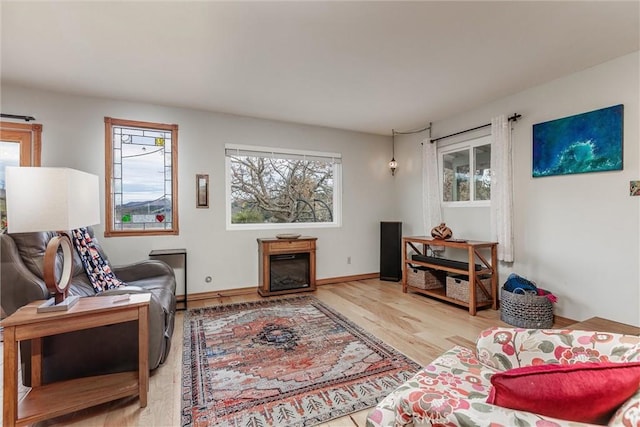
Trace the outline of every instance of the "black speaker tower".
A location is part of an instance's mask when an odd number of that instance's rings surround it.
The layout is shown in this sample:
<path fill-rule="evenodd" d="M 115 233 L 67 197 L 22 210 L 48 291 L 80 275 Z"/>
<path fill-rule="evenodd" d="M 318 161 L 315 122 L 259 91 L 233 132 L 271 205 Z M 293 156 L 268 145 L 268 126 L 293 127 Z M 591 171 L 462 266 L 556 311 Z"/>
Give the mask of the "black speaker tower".
<path fill-rule="evenodd" d="M 401 243 L 402 233 L 402 222 L 390 222 L 384 221 L 380 223 L 380 279 L 388 281 L 400 281 L 402 277 Z"/>

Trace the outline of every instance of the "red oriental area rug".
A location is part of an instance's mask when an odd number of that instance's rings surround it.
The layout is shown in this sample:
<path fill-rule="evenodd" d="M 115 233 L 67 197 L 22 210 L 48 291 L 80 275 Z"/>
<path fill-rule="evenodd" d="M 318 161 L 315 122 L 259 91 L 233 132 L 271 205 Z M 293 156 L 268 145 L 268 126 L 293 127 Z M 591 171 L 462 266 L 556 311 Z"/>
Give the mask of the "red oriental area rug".
<path fill-rule="evenodd" d="M 420 366 L 380 341 L 313 297 L 306 296 L 189 310 L 185 316 L 182 382 L 183 386 L 182 426 L 310 426 L 373 406 L 414 374 Z"/>

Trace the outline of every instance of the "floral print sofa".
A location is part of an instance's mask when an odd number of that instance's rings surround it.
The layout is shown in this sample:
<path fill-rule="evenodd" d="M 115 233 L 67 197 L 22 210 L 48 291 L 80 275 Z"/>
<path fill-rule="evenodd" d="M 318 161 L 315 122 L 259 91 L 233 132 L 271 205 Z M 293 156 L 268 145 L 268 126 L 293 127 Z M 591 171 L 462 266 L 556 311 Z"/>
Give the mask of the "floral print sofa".
<path fill-rule="evenodd" d="M 636 336 L 588 331 L 523 329 L 494 327 L 483 331 L 478 338 L 475 352 L 460 346 L 456 346 L 439 357 L 384 399 L 368 414 L 367 427 L 398 426 L 446 426 L 529 427 L 584 426 L 588 424 L 557 419 L 528 412 L 504 408 L 486 403 L 491 387 L 490 379 L 493 374 L 514 368 L 545 364 L 572 364 L 578 362 L 640 362 L 640 337 Z M 618 409 L 608 423 L 609 426 L 640 426 L 640 383 L 638 391 Z"/>

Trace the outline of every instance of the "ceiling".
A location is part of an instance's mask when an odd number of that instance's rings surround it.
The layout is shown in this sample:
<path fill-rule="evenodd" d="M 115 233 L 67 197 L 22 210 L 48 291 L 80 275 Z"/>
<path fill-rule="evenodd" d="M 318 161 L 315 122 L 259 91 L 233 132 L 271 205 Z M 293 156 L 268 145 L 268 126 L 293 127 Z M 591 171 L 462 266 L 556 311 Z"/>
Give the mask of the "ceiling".
<path fill-rule="evenodd" d="M 400 131 L 413 129 L 640 49 L 639 1 L 463 2 L 451 1 L 401 2 L 264 2 L 111 1 L 37 2 L 1 0 L 1 82 L 63 92 L 166 105 L 390 135 L 392 127 Z"/>

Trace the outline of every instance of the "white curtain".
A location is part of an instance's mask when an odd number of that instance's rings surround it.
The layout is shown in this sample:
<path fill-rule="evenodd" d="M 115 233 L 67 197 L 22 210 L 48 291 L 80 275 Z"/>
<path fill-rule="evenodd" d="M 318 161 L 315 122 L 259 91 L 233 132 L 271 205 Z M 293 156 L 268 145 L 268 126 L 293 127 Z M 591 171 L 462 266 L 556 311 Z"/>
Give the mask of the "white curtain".
<path fill-rule="evenodd" d="M 432 143 L 428 138 L 423 143 L 422 167 L 423 195 L 423 216 L 425 235 L 430 237 L 430 232 L 432 228 L 438 225 L 442 222 L 442 217 L 440 201 L 439 180 L 436 143 Z"/>
<path fill-rule="evenodd" d="M 514 262 L 513 234 L 512 230 L 513 216 L 513 177 L 511 135 L 510 125 L 508 119 L 504 114 L 492 119 L 491 126 L 492 141 L 491 154 L 491 167 L 492 171 L 491 188 L 491 208 L 490 215 L 492 240 L 498 242 L 497 252 L 498 260 L 508 262 Z"/>

